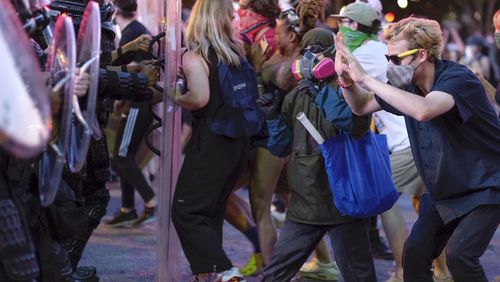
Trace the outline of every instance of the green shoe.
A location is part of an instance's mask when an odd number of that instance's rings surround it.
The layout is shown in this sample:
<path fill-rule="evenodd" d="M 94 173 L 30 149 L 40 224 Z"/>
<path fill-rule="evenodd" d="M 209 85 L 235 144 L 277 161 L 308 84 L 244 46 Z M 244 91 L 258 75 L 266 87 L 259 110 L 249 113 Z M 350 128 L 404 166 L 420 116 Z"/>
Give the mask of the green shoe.
<path fill-rule="evenodd" d="M 302 277 L 311 279 L 327 281 L 337 281 L 339 276 L 340 272 L 336 263 L 334 262 L 329 263 L 325 264 L 320 262 L 314 257 L 310 262 L 304 264 L 300 270 L 300 273 Z"/>

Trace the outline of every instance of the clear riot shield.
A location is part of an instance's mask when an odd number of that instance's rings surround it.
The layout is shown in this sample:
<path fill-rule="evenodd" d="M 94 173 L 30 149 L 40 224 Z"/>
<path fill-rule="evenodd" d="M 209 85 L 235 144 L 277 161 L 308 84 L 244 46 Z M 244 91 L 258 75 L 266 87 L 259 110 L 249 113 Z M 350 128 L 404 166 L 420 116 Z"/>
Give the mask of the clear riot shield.
<path fill-rule="evenodd" d="M 0 146 L 12 155 L 21 158 L 31 158 L 40 153 L 45 146 L 50 136 L 51 115 L 47 88 L 45 86 L 42 73 L 40 69 L 38 60 L 35 58 L 32 46 L 19 20 L 17 13 L 9 0 L 0 0 L 3 10 L 0 14 L 0 60 L 1 64 L 0 73 Z"/>
<path fill-rule="evenodd" d="M 96 103 L 98 87 L 99 61 L 101 34 L 101 23 L 99 6 L 96 2 L 90 1 L 86 7 L 79 29 L 77 40 L 77 63 L 80 72 L 87 72 L 90 77 L 90 83 L 87 95 L 79 99 L 76 95 L 73 95 L 73 110 L 69 141 L 67 153 L 67 160 L 69 169 L 74 172 L 80 171 L 85 162 L 92 134 L 92 127 L 96 120 Z M 81 112 L 80 105 L 84 106 L 85 110 Z"/>
<path fill-rule="evenodd" d="M 75 83 L 74 78 L 76 63 L 76 44 L 73 24 L 71 18 L 63 14 L 59 16 L 56 22 L 53 33 L 53 40 L 49 50 L 47 65 L 47 70 L 49 73 L 49 84 L 52 88 L 53 95 L 60 101 L 59 108 L 54 119 L 54 130 L 53 139 L 43 154 L 39 166 L 39 187 L 40 199 L 43 206 L 49 206 L 55 198 L 61 177 L 62 172 L 65 162 L 65 155 L 68 146 L 71 121 L 73 97 Z"/>
<path fill-rule="evenodd" d="M 157 254 L 156 258 L 157 266 L 156 281 L 186 281 L 190 279 L 186 277 L 181 277 L 180 256 L 181 250 L 179 240 L 171 219 L 171 212 L 172 200 L 180 167 L 180 131 L 181 125 L 180 108 L 169 99 L 164 99 L 163 110 L 162 146 L 161 159 L 160 186 L 158 190 L 159 197 L 159 209 L 158 213 L 159 217 L 157 231 Z M 164 96 L 167 97 L 167 93 L 175 92 L 176 77 L 180 51 L 181 11 L 181 6 L 182 2 L 178 0 L 167 1 L 155 0 L 160 12 L 159 19 L 160 28 L 158 32 L 165 31 L 167 35 L 164 46 L 165 50 L 165 66 L 163 76 Z"/>

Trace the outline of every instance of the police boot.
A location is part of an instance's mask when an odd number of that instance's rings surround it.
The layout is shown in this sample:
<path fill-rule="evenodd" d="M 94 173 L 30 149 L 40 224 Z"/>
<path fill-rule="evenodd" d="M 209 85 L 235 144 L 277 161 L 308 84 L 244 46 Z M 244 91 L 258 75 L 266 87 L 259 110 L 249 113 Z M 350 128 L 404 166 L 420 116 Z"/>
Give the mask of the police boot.
<path fill-rule="evenodd" d="M 87 266 L 79 266 L 73 273 L 73 278 L 75 282 L 97 282 L 99 281 L 99 277 L 97 275 L 96 269 L 95 267 Z"/>

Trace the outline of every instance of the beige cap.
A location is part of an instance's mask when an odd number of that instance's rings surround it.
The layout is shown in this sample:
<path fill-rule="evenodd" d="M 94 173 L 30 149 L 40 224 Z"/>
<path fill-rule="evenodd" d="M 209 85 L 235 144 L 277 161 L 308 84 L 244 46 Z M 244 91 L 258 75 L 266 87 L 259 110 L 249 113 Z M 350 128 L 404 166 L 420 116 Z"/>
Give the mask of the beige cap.
<path fill-rule="evenodd" d="M 348 18 L 365 26 L 370 27 L 379 27 L 380 23 L 377 13 L 374 8 L 370 5 L 366 3 L 360 2 L 355 3 L 351 3 L 345 7 L 341 14 L 337 14 L 331 15 L 331 17 L 338 18 Z"/>

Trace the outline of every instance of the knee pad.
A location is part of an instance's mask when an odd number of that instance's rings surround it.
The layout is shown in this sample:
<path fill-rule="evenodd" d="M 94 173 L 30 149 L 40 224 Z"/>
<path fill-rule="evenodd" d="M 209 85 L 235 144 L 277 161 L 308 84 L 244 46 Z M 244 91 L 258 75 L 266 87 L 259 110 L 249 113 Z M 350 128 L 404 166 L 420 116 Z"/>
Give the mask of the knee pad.
<path fill-rule="evenodd" d="M 82 229 L 80 233 L 76 237 L 65 240 L 62 244 L 64 248 L 67 252 L 70 258 L 71 263 L 74 269 L 76 268 L 80 259 L 87 242 L 89 239 L 93 231 L 99 224 L 101 219 L 106 213 L 107 206 L 110 198 L 108 189 L 99 189 L 92 194 L 86 197 L 85 200 L 84 205 L 87 211 L 88 217 L 88 224 L 86 229 Z"/>
<path fill-rule="evenodd" d="M 89 229 L 95 229 L 99 225 L 100 221 L 106 214 L 107 207 L 110 199 L 109 191 L 106 189 L 100 189 L 85 199 L 85 205 L 87 209 L 89 218 Z"/>
<path fill-rule="evenodd" d="M 76 269 L 78 265 L 80 259 L 87 242 L 88 241 L 82 238 L 78 237 L 73 239 L 64 241 L 62 244 L 63 247 L 66 251 L 69 257 L 70 262 L 73 269 Z M 87 237 L 86 234 L 82 234 L 81 233 L 82 237 Z"/>

